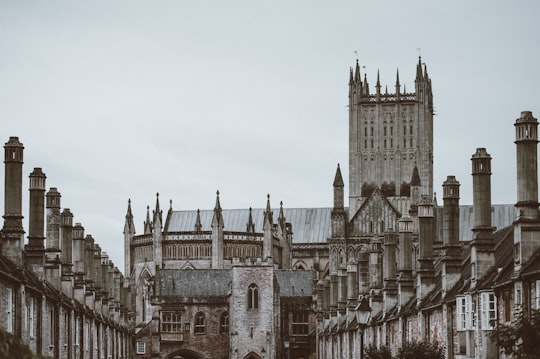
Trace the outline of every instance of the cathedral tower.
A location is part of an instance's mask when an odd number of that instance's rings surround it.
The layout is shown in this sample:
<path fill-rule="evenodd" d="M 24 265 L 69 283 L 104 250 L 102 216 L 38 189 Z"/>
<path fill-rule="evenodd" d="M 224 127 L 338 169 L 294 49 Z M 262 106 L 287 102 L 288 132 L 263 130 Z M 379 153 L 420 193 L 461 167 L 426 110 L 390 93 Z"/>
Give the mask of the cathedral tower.
<path fill-rule="evenodd" d="M 354 215 L 363 200 L 374 186 L 378 187 L 386 197 L 410 196 L 410 182 L 414 166 L 417 165 L 422 186 L 420 194 L 431 195 L 433 191 L 433 103 L 430 78 L 427 73 L 427 67 L 418 59 L 414 92 L 402 91 L 398 73 L 396 77 L 395 93 L 381 93 L 381 85 L 377 75 L 376 93 L 371 95 L 365 72 L 362 82 L 358 61 L 355 71 L 350 70 L 349 89 L 349 180 L 350 191 L 349 200 L 350 214 Z"/>

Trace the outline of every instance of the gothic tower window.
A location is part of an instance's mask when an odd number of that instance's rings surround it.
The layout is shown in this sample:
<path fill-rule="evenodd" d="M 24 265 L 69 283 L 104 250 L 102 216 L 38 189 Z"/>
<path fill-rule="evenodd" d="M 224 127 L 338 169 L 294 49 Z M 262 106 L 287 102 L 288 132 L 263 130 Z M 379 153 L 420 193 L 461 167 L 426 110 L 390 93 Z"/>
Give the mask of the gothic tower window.
<path fill-rule="evenodd" d="M 293 314 L 292 329 L 293 335 L 308 335 L 309 331 L 309 313 L 305 311 L 300 311 L 302 312 L 294 312 Z"/>
<path fill-rule="evenodd" d="M 259 305 L 259 293 L 258 286 L 253 283 L 249 285 L 248 290 L 248 309 L 258 309 Z"/>
<path fill-rule="evenodd" d="M 202 335 L 205 334 L 206 330 L 205 323 L 205 317 L 203 313 L 202 312 L 198 312 L 195 317 L 194 334 L 198 335 Z"/>

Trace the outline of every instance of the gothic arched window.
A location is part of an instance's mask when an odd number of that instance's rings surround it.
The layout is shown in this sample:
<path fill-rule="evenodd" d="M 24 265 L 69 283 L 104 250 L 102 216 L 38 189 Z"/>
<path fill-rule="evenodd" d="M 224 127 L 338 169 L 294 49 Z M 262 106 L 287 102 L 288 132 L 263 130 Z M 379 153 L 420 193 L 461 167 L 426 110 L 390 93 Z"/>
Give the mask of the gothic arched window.
<path fill-rule="evenodd" d="M 204 313 L 200 312 L 198 313 L 197 313 L 195 317 L 194 334 L 200 334 L 198 335 L 205 334 L 206 330 L 205 323 L 205 317 Z"/>
<path fill-rule="evenodd" d="M 258 309 L 259 305 L 259 293 L 258 286 L 253 283 L 249 285 L 248 290 L 248 309 Z"/>

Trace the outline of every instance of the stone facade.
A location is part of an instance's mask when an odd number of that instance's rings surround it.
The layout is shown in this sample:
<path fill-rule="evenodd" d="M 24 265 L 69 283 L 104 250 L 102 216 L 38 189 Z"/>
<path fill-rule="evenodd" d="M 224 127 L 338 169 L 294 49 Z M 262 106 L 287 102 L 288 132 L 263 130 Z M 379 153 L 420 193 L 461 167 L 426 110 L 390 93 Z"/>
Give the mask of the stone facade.
<path fill-rule="evenodd" d="M 23 146 L 16 137 L 11 137 L 5 145 L 5 207 L 4 224 L 0 233 L 1 241 L 0 268 L 0 328 L 20 338 L 33 352 L 57 359 L 114 358 L 129 358 L 132 352 L 130 328 L 130 301 L 129 288 L 121 274 L 90 236 L 84 239 L 82 226 L 78 225 L 80 231 L 79 236 L 71 237 L 74 227 L 72 222 L 73 216 L 68 208 L 60 212 L 60 194 L 56 188 L 51 188 L 45 197 L 45 175 L 39 167 L 30 174 L 30 200 L 28 244 L 23 247 L 24 237 L 21 206 Z M 73 256 L 72 248 L 77 248 L 73 241 L 87 242 L 92 260 L 78 254 Z"/>

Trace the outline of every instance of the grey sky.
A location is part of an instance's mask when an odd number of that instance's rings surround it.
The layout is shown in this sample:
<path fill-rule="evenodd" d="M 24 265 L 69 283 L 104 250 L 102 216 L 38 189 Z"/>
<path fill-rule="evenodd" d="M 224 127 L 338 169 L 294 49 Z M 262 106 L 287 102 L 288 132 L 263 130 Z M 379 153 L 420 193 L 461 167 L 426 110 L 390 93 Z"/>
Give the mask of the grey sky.
<path fill-rule="evenodd" d="M 23 215 L 27 217 L 27 177 L 34 167 L 42 167 L 48 178 L 47 187 L 56 186 L 62 194 L 62 206 L 71 208 L 76 217 L 123 271 L 123 226 L 128 197 L 132 199 L 137 231 L 141 232 L 147 204 L 153 208 L 157 191 L 165 212 L 172 198 L 174 210 L 213 208 L 216 188 L 220 190 L 223 208 L 264 207 L 267 192 L 276 208 L 282 199 L 286 207 L 331 207 L 333 178 L 337 162 L 342 164 L 344 178 L 348 178 L 348 138 L 347 87 L 349 67 L 354 65 L 356 51 L 372 87 L 380 68 L 382 84 L 394 93 L 395 73 L 399 66 L 401 84 L 412 90 L 419 47 L 432 79 L 435 109 L 435 188 L 438 194 L 447 175 L 456 175 L 461 184 L 461 203 L 472 203 L 470 158 L 477 147 L 486 147 L 493 158 L 493 203 L 515 203 L 515 174 L 514 121 L 524 109 L 539 117 L 540 47 L 538 20 L 540 5 L 535 1 L 333 1 L 0 1 L 0 139 L 4 144 L 10 136 L 19 136 L 25 147 Z"/>

